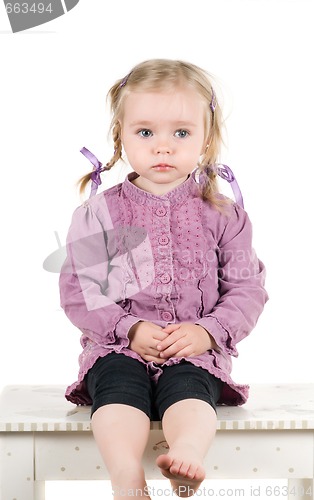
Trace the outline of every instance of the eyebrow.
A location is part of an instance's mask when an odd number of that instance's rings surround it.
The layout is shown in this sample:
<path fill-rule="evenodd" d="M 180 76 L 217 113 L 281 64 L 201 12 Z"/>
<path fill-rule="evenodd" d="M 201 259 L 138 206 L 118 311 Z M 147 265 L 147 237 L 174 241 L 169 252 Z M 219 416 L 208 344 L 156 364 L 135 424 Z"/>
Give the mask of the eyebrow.
<path fill-rule="evenodd" d="M 175 126 L 182 126 L 193 127 L 197 127 L 197 124 L 193 122 L 180 120 L 181 121 L 172 121 L 171 123 Z M 154 125 L 154 122 L 153 122 L 146 120 L 138 120 L 131 123 L 130 126 L 146 126 L 148 127 Z"/>

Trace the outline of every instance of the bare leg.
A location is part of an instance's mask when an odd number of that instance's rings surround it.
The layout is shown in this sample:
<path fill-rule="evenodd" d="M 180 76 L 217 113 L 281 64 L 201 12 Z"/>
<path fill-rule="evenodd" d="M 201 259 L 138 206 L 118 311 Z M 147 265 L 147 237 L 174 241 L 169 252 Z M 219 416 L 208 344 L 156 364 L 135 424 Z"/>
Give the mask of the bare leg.
<path fill-rule="evenodd" d="M 169 446 L 169 450 L 168 454 L 158 456 L 156 463 L 161 469 L 163 475 L 169 478 L 173 488 L 177 495 L 183 497 L 192 496 L 197 490 L 202 482 L 205 478 L 205 471 L 203 465 L 203 460 L 215 435 L 216 429 L 216 414 L 212 407 L 207 403 L 201 400 L 195 399 L 188 399 L 177 402 L 167 409 L 164 415 L 162 423 L 165 437 Z"/>
<path fill-rule="evenodd" d="M 92 421 L 92 427 L 94 436 L 99 449 L 110 476 L 115 500 L 125 500 L 128 496 L 127 492 L 129 491 L 129 496 L 138 497 L 144 497 L 149 500 L 142 464 L 141 465 L 142 456 L 146 446 L 150 427 L 150 421 L 146 414 L 136 408 L 127 405 L 119 404 L 110 404 L 100 408 L 93 414 Z"/>

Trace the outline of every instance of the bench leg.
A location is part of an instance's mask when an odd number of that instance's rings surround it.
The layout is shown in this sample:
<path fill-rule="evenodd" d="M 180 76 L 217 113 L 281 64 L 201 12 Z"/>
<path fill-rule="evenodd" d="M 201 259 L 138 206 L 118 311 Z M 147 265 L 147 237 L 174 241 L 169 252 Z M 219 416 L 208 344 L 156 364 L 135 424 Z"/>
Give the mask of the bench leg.
<path fill-rule="evenodd" d="M 0 440 L 0 498 L 4 500 L 8 499 L 23 500 L 37 500 L 35 495 L 34 456 L 34 438 L 32 433 L 24 432 L 9 432 L 6 434 L 2 434 Z M 44 496 L 37 498 L 40 500 L 44 500 Z"/>
<path fill-rule="evenodd" d="M 288 479 L 288 500 L 314 500 L 313 487 L 313 479 Z"/>
<path fill-rule="evenodd" d="M 34 500 L 45 500 L 45 482 L 43 481 L 38 481 L 34 482 Z"/>

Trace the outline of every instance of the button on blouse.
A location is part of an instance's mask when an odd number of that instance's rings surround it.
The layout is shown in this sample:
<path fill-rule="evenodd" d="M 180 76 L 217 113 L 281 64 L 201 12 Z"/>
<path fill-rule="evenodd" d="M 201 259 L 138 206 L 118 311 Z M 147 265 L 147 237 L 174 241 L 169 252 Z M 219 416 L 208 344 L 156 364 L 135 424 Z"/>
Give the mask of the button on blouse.
<path fill-rule="evenodd" d="M 162 217 L 166 215 L 167 213 L 167 209 L 166 211 L 165 207 L 161 206 L 156 209 L 155 213 L 158 217 Z"/>
<path fill-rule="evenodd" d="M 163 312 L 162 312 L 161 316 L 163 320 L 169 322 L 173 320 L 173 316 L 170 312 L 166 311 L 165 311 Z"/>
<path fill-rule="evenodd" d="M 158 238 L 158 242 L 162 245 L 167 245 L 169 242 L 169 237 L 165 235 L 163 236 L 162 236 Z"/>
<path fill-rule="evenodd" d="M 159 277 L 161 278 L 159 278 L 162 283 L 166 284 L 170 282 L 171 280 L 171 276 L 167 273 L 164 274 Z"/>

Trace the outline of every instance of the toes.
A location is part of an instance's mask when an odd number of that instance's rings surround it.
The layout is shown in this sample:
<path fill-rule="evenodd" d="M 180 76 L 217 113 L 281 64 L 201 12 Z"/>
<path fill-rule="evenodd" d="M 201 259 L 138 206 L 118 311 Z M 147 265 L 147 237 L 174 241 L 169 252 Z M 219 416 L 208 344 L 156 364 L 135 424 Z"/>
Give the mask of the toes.
<path fill-rule="evenodd" d="M 160 467 L 162 474 L 166 477 L 170 479 L 179 479 L 180 477 L 189 480 L 198 482 L 198 481 L 202 482 L 205 477 L 205 472 L 203 468 L 197 463 L 191 463 L 182 459 L 172 458 L 168 455 L 161 455 L 156 459 L 156 464 Z"/>
<path fill-rule="evenodd" d="M 170 468 L 172 464 L 172 460 L 169 456 L 164 454 L 159 456 L 156 461 L 157 465 L 162 469 L 170 469 Z"/>
<path fill-rule="evenodd" d="M 195 468 L 194 466 L 191 472 L 193 473 L 193 479 L 196 481 L 200 481 L 202 482 L 205 478 L 205 472 L 203 468 L 203 467 L 196 466 Z"/>
<path fill-rule="evenodd" d="M 176 476 L 177 475 L 181 475 L 181 469 L 182 469 L 184 465 L 182 461 L 176 460 L 174 459 L 172 463 L 170 468 L 169 469 L 170 473 Z"/>
<path fill-rule="evenodd" d="M 191 465 L 190 466 L 187 471 L 186 474 L 186 476 L 190 479 L 195 479 L 196 472 L 198 468 L 197 466 Z"/>
<path fill-rule="evenodd" d="M 178 471 L 178 475 L 185 477 L 191 477 L 189 473 L 191 468 L 191 465 L 189 463 L 185 463 L 183 462 L 180 467 Z"/>

